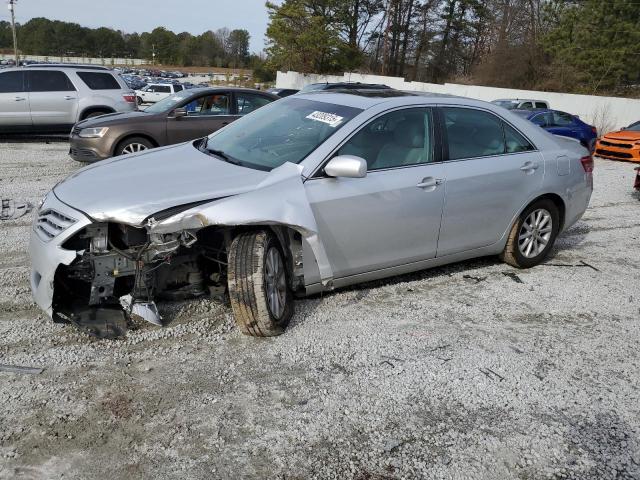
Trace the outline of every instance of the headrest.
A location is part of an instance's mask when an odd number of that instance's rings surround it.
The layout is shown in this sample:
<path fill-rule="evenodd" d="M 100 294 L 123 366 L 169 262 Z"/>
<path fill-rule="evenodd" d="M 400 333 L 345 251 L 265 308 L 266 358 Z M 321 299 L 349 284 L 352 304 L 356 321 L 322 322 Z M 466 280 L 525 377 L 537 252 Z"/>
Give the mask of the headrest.
<path fill-rule="evenodd" d="M 407 148 L 422 148 L 424 145 L 424 125 L 419 121 L 409 119 L 405 119 L 397 125 L 394 131 L 394 139 L 396 143 Z"/>

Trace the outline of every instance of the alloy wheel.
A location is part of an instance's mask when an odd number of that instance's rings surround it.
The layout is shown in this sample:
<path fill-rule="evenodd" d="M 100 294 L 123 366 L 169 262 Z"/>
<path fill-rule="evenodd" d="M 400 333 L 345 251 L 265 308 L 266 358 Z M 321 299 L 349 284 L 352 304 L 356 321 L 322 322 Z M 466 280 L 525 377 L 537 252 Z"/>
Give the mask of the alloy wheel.
<path fill-rule="evenodd" d="M 284 264 L 280 253 L 277 248 L 272 247 L 267 251 L 265 266 L 265 284 L 268 304 L 270 312 L 276 319 L 280 319 L 285 311 L 286 301 L 286 278 Z"/>
<path fill-rule="evenodd" d="M 545 209 L 541 208 L 530 213 L 524 221 L 521 227 L 518 238 L 518 247 L 521 254 L 527 258 L 535 258 L 544 251 L 550 241 L 553 229 L 552 218 L 550 212 Z"/>
<path fill-rule="evenodd" d="M 149 148 L 145 145 L 140 143 L 130 143 L 123 148 L 122 153 L 124 154 L 128 154 L 135 153 L 146 150 Z"/>

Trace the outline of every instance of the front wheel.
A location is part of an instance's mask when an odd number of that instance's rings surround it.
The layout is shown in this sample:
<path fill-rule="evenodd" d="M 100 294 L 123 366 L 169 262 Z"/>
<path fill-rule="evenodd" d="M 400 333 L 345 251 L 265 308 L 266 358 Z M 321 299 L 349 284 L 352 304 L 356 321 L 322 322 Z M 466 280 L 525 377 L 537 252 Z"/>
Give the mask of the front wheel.
<path fill-rule="evenodd" d="M 292 292 L 289 287 L 288 272 L 281 246 L 274 235 L 266 231 L 246 232 L 235 237 L 230 246 L 228 258 L 228 284 L 230 300 L 236 323 L 244 334 L 261 337 L 281 335 L 290 321 L 294 309 Z"/>
<path fill-rule="evenodd" d="M 551 200 L 543 199 L 535 202 L 525 209 L 511 229 L 505 248 L 500 256 L 503 261 L 517 268 L 529 268 L 539 264 L 546 258 L 554 243 L 559 231 L 559 212 L 557 207 Z"/>
<path fill-rule="evenodd" d="M 141 152 L 155 147 L 150 141 L 145 138 L 139 137 L 132 137 L 121 142 L 118 146 L 115 151 L 116 156 L 129 154 Z"/>

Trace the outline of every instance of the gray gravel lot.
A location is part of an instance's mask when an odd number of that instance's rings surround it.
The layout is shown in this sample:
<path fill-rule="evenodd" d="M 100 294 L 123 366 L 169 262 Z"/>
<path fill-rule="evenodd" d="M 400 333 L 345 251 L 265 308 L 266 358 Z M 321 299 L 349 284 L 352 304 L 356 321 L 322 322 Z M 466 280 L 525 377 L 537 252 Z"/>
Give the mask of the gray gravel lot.
<path fill-rule="evenodd" d="M 0 372 L 0 479 L 27 478 L 377 479 L 441 478 L 462 479 L 623 479 L 640 478 L 640 325 L 640 198 L 632 190 L 633 165 L 597 160 L 594 197 L 585 218 L 563 235 L 547 265 L 519 272 L 493 258 L 475 260 L 297 302 L 297 313 L 285 336 L 269 339 L 248 338 L 236 331 L 229 307 L 208 300 L 160 305 L 165 316 L 173 320 L 166 329 L 144 324 L 119 341 L 100 341 L 46 319 L 29 300 L 27 244 L 32 216 L 0 225 L 0 363 L 46 368 L 39 376 Z M 53 184 L 79 167 L 66 157 L 66 143 L 0 144 L 0 197 L 38 201 Z M 516 273 L 522 284 L 504 273 Z"/>

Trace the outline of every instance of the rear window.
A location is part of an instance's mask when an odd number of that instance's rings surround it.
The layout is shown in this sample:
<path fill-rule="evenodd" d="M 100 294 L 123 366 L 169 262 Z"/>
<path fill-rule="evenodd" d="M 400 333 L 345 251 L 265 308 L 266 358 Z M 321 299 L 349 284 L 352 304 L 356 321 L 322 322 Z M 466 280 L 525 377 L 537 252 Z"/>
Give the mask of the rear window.
<path fill-rule="evenodd" d="M 109 73 L 89 72 L 77 72 L 77 74 L 88 87 L 92 90 L 120 90 L 121 86 L 113 76 Z"/>

